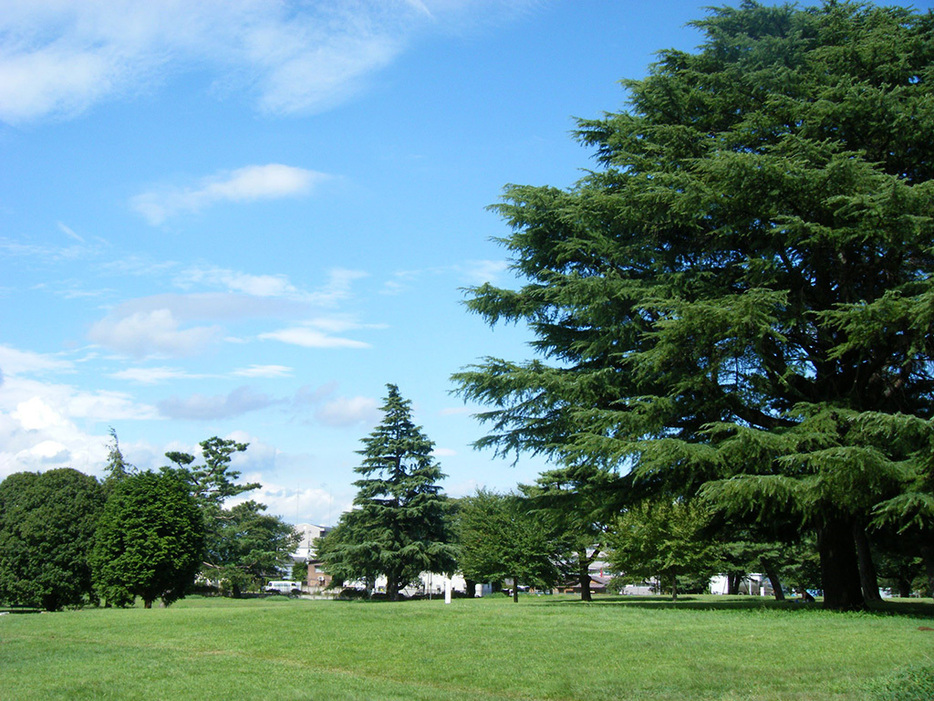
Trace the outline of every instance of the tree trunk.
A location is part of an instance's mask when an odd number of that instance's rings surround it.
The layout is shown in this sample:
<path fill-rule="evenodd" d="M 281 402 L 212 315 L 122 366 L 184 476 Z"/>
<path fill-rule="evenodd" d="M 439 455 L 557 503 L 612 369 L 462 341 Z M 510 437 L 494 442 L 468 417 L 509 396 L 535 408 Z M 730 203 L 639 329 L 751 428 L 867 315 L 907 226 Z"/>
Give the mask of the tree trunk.
<path fill-rule="evenodd" d="M 153 601 L 146 599 L 148 600 L 144 600 L 144 609 L 151 609 Z"/>
<path fill-rule="evenodd" d="M 584 564 L 579 573 L 579 580 L 581 588 L 581 601 L 590 602 L 592 601 L 591 583 L 591 578 L 589 574 L 589 564 Z"/>
<path fill-rule="evenodd" d="M 600 552 L 600 546 L 598 545 L 589 556 L 587 553 L 587 548 L 583 548 L 578 554 L 579 573 L 579 581 L 581 588 L 581 601 L 592 602 L 591 579 L 589 574 L 590 566 Z"/>
<path fill-rule="evenodd" d="M 728 585 L 728 595 L 739 595 L 739 588 L 743 577 L 743 573 L 727 573 Z"/>
<path fill-rule="evenodd" d="M 672 601 L 677 601 L 677 575 L 672 575 L 671 579 L 672 587 Z"/>
<path fill-rule="evenodd" d="M 851 521 L 843 519 L 827 519 L 817 530 L 817 535 L 823 593 L 823 608 L 842 611 L 863 610 L 866 606 L 863 600 L 858 562 Z"/>
<path fill-rule="evenodd" d="M 387 574 L 387 581 L 386 588 L 387 598 L 392 601 L 398 601 L 399 587 L 398 580 L 394 573 Z"/>
<path fill-rule="evenodd" d="M 897 586 L 900 598 L 910 598 L 912 591 L 911 581 L 903 577 L 899 577 L 897 580 Z"/>
<path fill-rule="evenodd" d="M 927 585 L 926 596 L 930 597 L 934 596 L 934 546 L 924 545 L 920 547 L 920 552 L 924 569 Z"/>
<path fill-rule="evenodd" d="M 761 563 L 772 588 L 775 600 L 780 601 L 784 601 L 785 599 L 779 575 L 771 559 L 762 556 Z"/>
<path fill-rule="evenodd" d="M 518 604 L 518 579 L 514 577 L 513 580 L 512 592 L 513 594 L 513 602 Z"/>
<path fill-rule="evenodd" d="M 857 555 L 861 586 L 864 600 L 867 604 L 883 601 L 879 589 L 877 572 L 872 559 L 869 540 L 864 528 L 859 522 L 854 522 L 853 532 Z"/>

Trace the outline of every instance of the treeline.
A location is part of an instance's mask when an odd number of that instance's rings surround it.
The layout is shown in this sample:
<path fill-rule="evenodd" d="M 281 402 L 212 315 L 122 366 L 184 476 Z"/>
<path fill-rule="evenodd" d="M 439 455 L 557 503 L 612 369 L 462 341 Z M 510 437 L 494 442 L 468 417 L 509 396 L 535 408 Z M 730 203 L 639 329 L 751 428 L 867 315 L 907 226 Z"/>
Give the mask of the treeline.
<path fill-rule="evenodd" d="M 198 575 L 219 583 L 223 592 L 233 596 L 258 583 L 289 560 L 298 538 L 290 525 L 267 513 L 265 505 L 250 500 L 226 509 L 223 500 L 260 487 L 257 483 L 237 484 L 240 472 L 230 469 L 231 455 L 247 450 L 247 444 L 214 437 L 200 443 L 202 463 L 193 455 L 177 452 L 166 454 L 171 463 L 157 471 L 139 471 L 125 461 L 113 431 L 106 476 L 102 481 L 70 468 L 58 468 L 41 473 L 19 472 L 0 482 L 0 602 L 15 606 L 38 607 L 51 611 L 86 605 L 128 606 L 139 597 L 147 609 L 158 599 L 167 605 L 187 594 Z"/>
<path fill-rule="evenodd" d="M 349 582 L 360 582 L 372 596 L 378 577 L 385 577 L 385 596 L 393 601 L 424 572 L 462 573 L 470 586 L 475 582 L 509 583 L 516 598 L 520 586 L 549 589 L 558 586 L 577 586 L 584 600 L 591 600 L 592 570 L 601 567 L 614 588 L 651 580 L 674 597 L 681 591 L 706 591 L 712 575 L 727 574 L 731 593 L 738 593 L 741 582 L 752 572 L 767 574 L 777 598 L 789 590 L 821 589 L 821 576 L 816 544 L 791 523 L 777 522 L 757 527 L 721 516 L 713 507 L 682 500 L 644 499 L 625 509 L 607 498 L 607 484 L 600 486 L 596 477 L 582 487 L 566 469 L 545 472 L 534 485 L 521 485 L 516 493 L 500 494 L 486 490 L 456 500 L 445 496 L 437 483 L 444 477 L 432 454 L 434 445 L 411 418 L 411 403 L 402 397 L 395 385 L 389 385 L 381 422 L 363 441 L 354 508 L 341 516 L 338 525 L 317 542 L 317 552 L 337 589 Z M 903 593 L 926 588 L 920 560 L 908 551 L 877 553 L 883 584 Z"/>

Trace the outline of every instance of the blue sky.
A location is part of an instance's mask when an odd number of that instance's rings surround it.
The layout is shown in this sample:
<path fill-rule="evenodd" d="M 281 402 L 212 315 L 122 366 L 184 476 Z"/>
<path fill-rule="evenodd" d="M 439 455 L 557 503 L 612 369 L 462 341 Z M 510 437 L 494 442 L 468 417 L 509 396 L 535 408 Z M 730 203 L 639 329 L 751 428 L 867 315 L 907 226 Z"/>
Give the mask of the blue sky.
<path fill-rule="evenodd" d="M 341 0 L 310 2 L 243 0 L 184 2 L 0 0 L 0 476 L 67 465 L 99 476 L 106 460 L 109 427 L 116 429 L 126 458 L 143 469 L 159 467 L 167 450 L 196 451 L 198 441 L 217 435 L 251 443 L 235 466 L 265 487 L 251 495 L 291 522 L 333 523 L 353 499 L 357 448 L 376 422 L 387 382 L 413 402 L 414 418 L 436 445 L 447 492 L 458 497 L 482 486 L 503 490 L 534 479 L 545 464 L 525 457 L 515 465 L 469 447 L 484 431 L 452 391 L 450 374 L 486 355 L 527 359 L 529 335 L 521 328 L 490 328 L 463 308 L 463 288 L 486 281 L 513 286 L 504 251 L 489 239 L 509 232 L 489 210 L 507 183 L 570 186 L 593 161 L 573 139 L 574 117 L 592 118 L 625 106 L 618 79 L 642 77 L 659 48 L 693 49 L 701 37 L 684 23 L 703 16 L 706 3 L 566 0 Z"/>

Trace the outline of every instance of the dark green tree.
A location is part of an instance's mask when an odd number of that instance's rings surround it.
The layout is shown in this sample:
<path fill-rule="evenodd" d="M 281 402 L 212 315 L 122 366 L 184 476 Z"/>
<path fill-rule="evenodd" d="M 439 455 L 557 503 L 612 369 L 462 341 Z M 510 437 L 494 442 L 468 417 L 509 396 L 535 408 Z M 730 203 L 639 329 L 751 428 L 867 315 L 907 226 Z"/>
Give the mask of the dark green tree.
<path fill-rule="evenodd" d="M 379 546 L 370 538 L 360 510 L 355 509 L 342 515 L 337 525 L 316 540 L 316 556 L 322 562 L 331 578 L 331 588 L 340 589 L 344 584 L 358 580 L 363 582 L 368 595 L 372 594 L 376 585 L 376 579 L 380 572 Z"/>
<path fill-rule="evenodd" d="M 458 566 L 467 579 L 500 583 L 507 579 L 512 580 L 513 600 L 517 603 L 519 585 L 549 588 L 563 579 L 565 574 L 560 565 L 566 560 L 569 553 L 569 545 L 560 526 L 547 511 L 534 508 L 528 499 L 516 494 L 500 494 L 480 489 L 475 495 L 462 500 L 457 513 Z"/>
<path fill-rule="evenodd" d="M 166 606 L 185 595 L 201 566 L 204 547 L 204 520 L 198 504 L 184 480 L 176 473 L 170 472 L 143 472 L 128 476 L 118 482 L 109 495 L 97 526 L 92 555 L 93 577 L 96 589 L 109 604 L 122 606 L 131 605 L 136 597 L 141 597 L 147 609 L 159 598 Z"/>
<path fill-rule="evenodd" d="M 362 457 L 361 465 L 353 469 L 363 477 L 354 483 L 358 490 L 352 511 L 343 515 L 338 526 L 343 531 L 332 539 L 340 548 L 325 547 L 318 552 L 332 575 L 343 579 L 364 578 L 377 574 L 385 575 L 387 597 L 396 601 L 400 590 L 424 571 L 447 572 L 452 571 L 454 560 L 445 515 L 445 497 L 437 483 L 444 477 L 432 454 L 433 444 L 412 421 L 409 401 L 402 398 L 396 386 L 391 383 L 382 409 L 383 419 L 373 432 L 363 440 L 363 449 L 357 451 Z"/>
<path fill-rule="evenodd" d="M 630 109 L 579 123 L 580 141 L 596 149 L 599 167 L 568 190 L 510 185 L 498 210 L 514 230 L 503 242 L 525 284 L 517 291 L 485 285 L 471 290 L 468 307 L 491 322 L 528 322 L 542 358 L 523 363 L 491 358 L 454 376 L 464 397 L 492 407 L 480 417 L 493 428 L 479 443 L 505 451 L 536 451 L 570 463 L 591 462 L 631 476 L 633 484 L 690 497 L 708 482 L 707 498 L 736 513 L 793 515 L 818 537 L 826 608 L 847 609 L 864 606 L 853 529 L 867 522 L 881 502 L 920 514 L 924 493 L 913 490 L 913 507 L 894 501 L 923 469 L 923 444 L 898 437 L 905 416 L 928 422 L 934 410 L 934 256 L 931 245 L 934 232 L 934 14 L 838 1 L 803 9 L 792 5 L 769 7 L 746 1 L 737 8 L 719 7 L 694 25 L 707 36 L 698 53 L 664 50 L 646 79 L 625 81 Z"/>
<path fill-rule="evenodd" d="M 52 611 L 68 606 L 78 606 L 91 600 L 93 593 L 90 561 L 90 546 L 104 501 L 102 488 L 96 479 L 70 468 L 59 468 L 40 473 L 14 473 L 0 483 L 0 600 L 16 605 L 39 607 Z"/>

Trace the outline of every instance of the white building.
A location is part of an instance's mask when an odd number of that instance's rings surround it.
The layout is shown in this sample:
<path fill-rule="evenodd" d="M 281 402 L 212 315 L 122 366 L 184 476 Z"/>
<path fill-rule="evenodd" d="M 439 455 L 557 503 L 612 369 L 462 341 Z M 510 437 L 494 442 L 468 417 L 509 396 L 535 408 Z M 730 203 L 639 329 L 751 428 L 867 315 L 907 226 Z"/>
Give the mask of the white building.
<path fill-rule="evenodd" d="M 301 539 L 292 555 L 294 562 L 306 562 L 315 558 L 315 550 L 314 541 L 329 531 L 329 527 L 306 523 L 302 523 L 294 526 L 294 530 L 301 536 Z"/>

